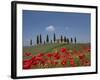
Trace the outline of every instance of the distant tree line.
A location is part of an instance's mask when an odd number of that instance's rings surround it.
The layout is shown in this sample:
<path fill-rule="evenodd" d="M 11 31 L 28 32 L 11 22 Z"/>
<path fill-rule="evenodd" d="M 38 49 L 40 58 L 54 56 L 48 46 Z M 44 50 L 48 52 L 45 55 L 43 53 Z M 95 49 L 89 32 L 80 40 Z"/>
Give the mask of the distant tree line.
<path fill-rule="evenodd" d="M 73 37 L 69 38 L 65 37 L 67 36 L 63 36 L 61 35 L 59 39 L 56 38 L 56 34 L 54 32 L 53 39 L 51 41 L 48 34 L 46 35 L 46 39 L 43 41 L 41 33 L 40 35 L 37 35 L 36 39 L 36 43 L 37 45 L 40 44 L 53 43 L 65 43 L 70 44 L 68 43 L 72 44 L 72 43 L 76 44 L 77 40 L 76 37 L 72 38 Z M 30 40 L 30 46 L 32 46 L 32 40 Z"/>

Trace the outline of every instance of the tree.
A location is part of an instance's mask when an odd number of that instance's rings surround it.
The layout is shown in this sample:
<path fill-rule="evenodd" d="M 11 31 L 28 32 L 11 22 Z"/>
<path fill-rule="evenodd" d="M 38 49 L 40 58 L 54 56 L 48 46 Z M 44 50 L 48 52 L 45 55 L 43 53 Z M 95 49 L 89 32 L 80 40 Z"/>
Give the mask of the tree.
<path fill-rule="evenodd" d="M 40 44 L 42 44 L 42 37 L 40 33 Z"/>
<path fill-rule="evenodd" d="M 63 36 L 61 34 L 61 44 L 63 41 Z"/>
<path fill-rule="evenodd" d="M 56 40 L 56 36 L 54 32 L 54 38 L 53 36 L 54 42 L 54 44 Z"/>
<path fill-rule="evenodd" d="M 37 34 L 37 40 L 36 41 L 38 45 L 39 43 L 39 36 Z"/>
<path fill-rule="evenodd" d="M 30 46 L 32 46 L 32 40 L 30 40 Z"/>
<path fill-rule="evenodd" d="M 46 42 L 49 43 L 49 36 L 47 34 L 46 38 Z"/>
<path fill-rule="evenodd" d="M 71 37 L 71 43 L 73 43 L 73 39 Z"/>
<path fill-rule="evenodd" d="M 76 45 L 76 36 L 74 40 L 74 41 Z"/>
<path fill-rule="evenodd" d="M 69 38 L 67 38 L 67 42 L 69 45 Z"/>
<path fill-rule="evenodd" d="M 67 42 L 66 36 L 64 36 L 64 42 Z"/>

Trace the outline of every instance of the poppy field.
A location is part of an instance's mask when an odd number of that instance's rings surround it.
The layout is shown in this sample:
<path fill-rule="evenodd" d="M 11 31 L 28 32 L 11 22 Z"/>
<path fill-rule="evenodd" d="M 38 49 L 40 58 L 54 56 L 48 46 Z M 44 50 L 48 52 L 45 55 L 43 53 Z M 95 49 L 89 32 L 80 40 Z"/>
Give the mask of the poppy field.
<path fill-rule="evenodd" d="M 64 44 L 60 44 L 54 43 L 56 44 L 47 44 L 43 45 L 45 44 L 42 45 L 42 44 L 34 46 L 27 47 L 23 47 L 23 69 L 34 69 L 53 68 L 68 67 L 74 67 L 89 66 L 91 65 L 91 53 L 90 44 L 68 44 L 62 43 Z"/>

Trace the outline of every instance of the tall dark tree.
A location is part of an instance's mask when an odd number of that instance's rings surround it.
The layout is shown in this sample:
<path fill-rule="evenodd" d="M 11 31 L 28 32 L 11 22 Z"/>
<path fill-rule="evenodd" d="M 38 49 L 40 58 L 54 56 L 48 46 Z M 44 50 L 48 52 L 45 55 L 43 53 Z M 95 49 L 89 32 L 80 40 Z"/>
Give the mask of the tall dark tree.
<path fill-rule="evenodd" d="M 69 38 L 67 38 L 67 42 L 69 45 Z"/>
<path fill-rule="evenodd" d="M 56 40 L 56 36 L 54 32 L 54 38 L 53 36 L 54 42 L 54 44 Z"/>
<path fill-rule="evenodd" d="M 63 36 L 61 34 L 61 44 L 63 41 Z"/>
<path fill-rule="evenodd" d="M 46 42 L 49 43 L 49 36 L 47 34 L 46 38 Z"/>
<path fill-rule="evenodd" d="M 30 46 L 32 46 L 32 40 L 30 40 Z"/>
<path fill-rule="evenodd" d="M 40 44 L 42 44 L 42 37 L 40 33 Z"/>
<path fill-rule="evenodd" d="M 37 38 L 36 41 L 38 45 L 39 43 L 39 36 L 37 34 Z"/>
<path fill-rule="evenodd" d="M 71 43 L 73 43 L 73 39 L 71 37 Z"/>
<path fill-rule="evenodd" d="M 74 41 L 76 45 L 76 36 L 74 40 Z"/>
<path fill-rule="evenodd" d="M 66 36 L 64 36 L 64 42 L 67 42 Z"/>

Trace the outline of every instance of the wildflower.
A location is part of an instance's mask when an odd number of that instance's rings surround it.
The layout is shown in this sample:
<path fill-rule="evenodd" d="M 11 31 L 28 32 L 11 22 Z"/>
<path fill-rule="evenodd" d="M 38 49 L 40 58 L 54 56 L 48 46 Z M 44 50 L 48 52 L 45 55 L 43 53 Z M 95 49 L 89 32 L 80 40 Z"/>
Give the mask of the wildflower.
<path fill-rule="evenodd" d="M 40 53 L 36 56 L 41 57 L 45 55 L 42 53 Z"/>
<path fill-rule="evenodd" d="M 70 64 L 71 66 L 75 66 L 74 59 L 72 58 L 70 58 Z"/>
<path fill-rule="evenodd" d="M 24 52 L 25 56 L 31 56 L 33 54 L 31 53 L 26 52 L 25 54 Z"/>
<path fill-rule="evenodd" d="M 66 60 L 64 60 L 60 63 L 63 65 L 66 65 Z"/>
<path fill-rule="evenodd" d="M 85 57 L 85 55 L 79 55 L 79 57 L 80 59 L 84 59 Z"/>
<path fill-rule="evenodd" d="M 32 60 L 24 60 L 23 63 L 23 69 L 30 69 L 32 65 Z"/>
<path fill-rule="evenodd" d="M 49 53 L 46 55 L 50 58 L 54 55 L 50 53 Z"/>
<path fill-rule="evenodd" d="M 66 52 L 66 48 L 61 48 L 61 52 Z"/>

